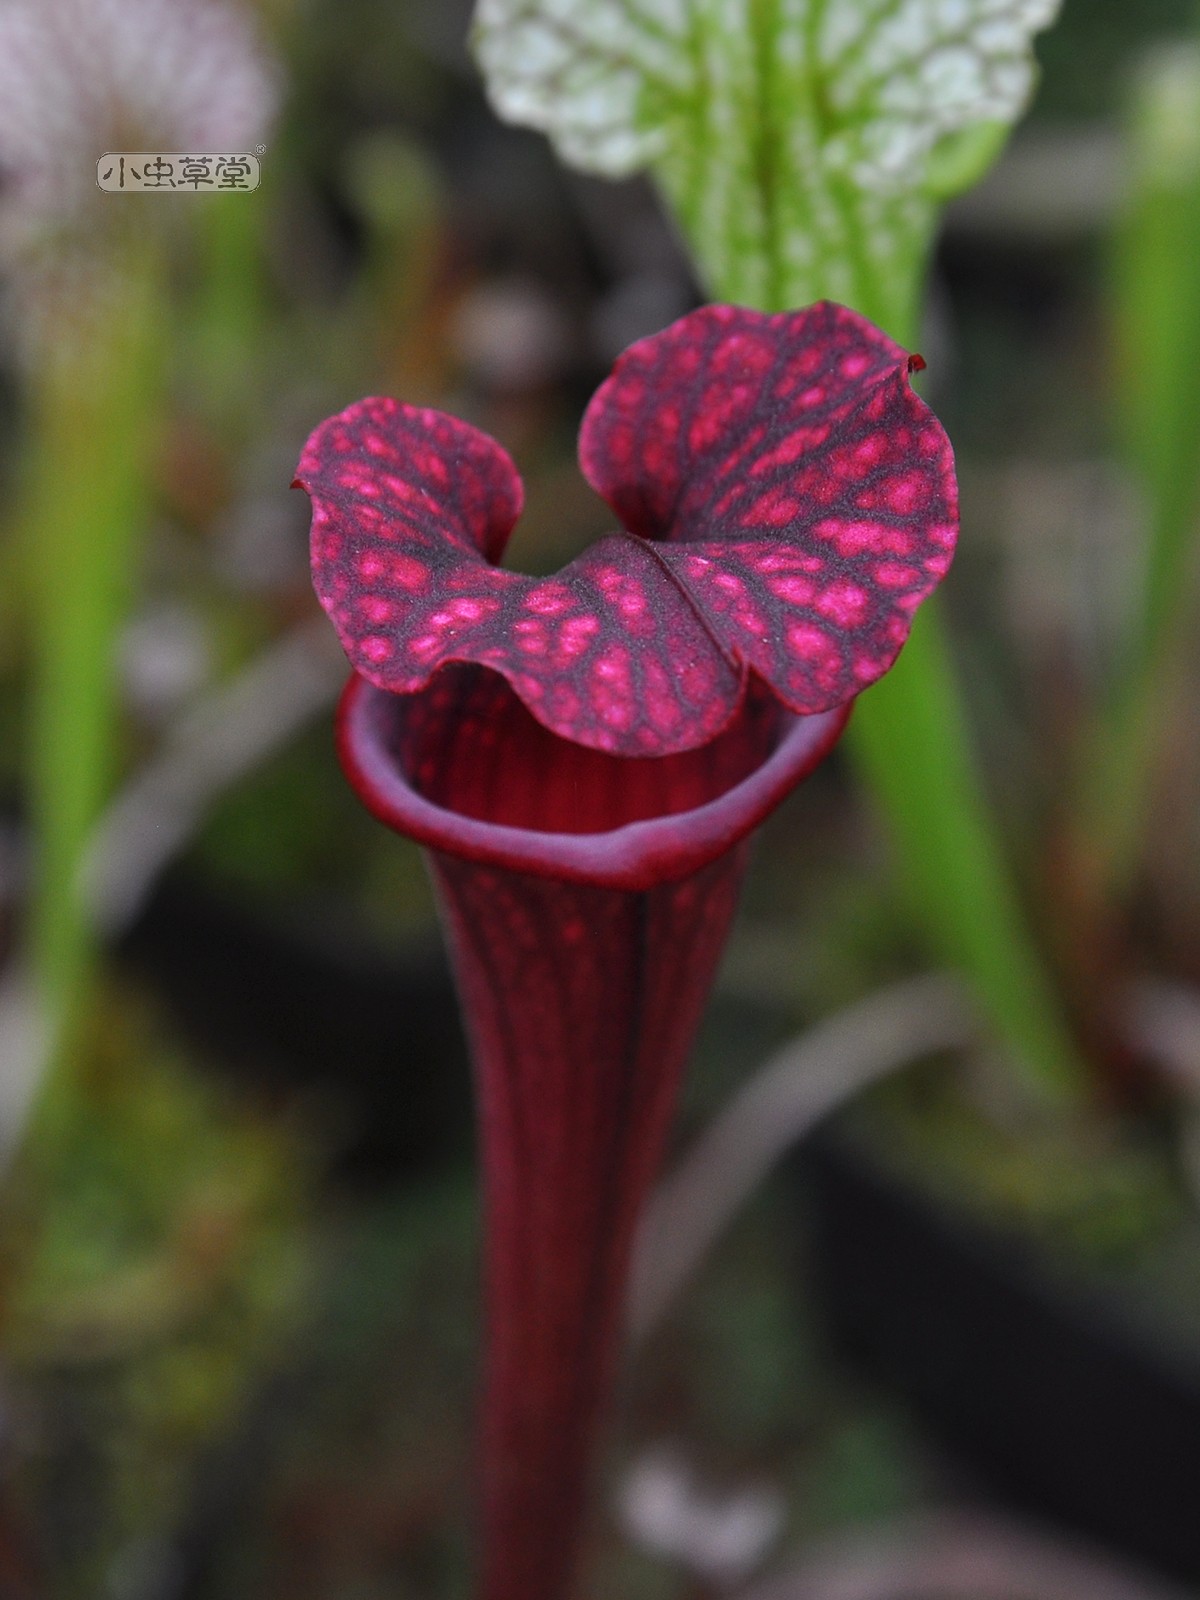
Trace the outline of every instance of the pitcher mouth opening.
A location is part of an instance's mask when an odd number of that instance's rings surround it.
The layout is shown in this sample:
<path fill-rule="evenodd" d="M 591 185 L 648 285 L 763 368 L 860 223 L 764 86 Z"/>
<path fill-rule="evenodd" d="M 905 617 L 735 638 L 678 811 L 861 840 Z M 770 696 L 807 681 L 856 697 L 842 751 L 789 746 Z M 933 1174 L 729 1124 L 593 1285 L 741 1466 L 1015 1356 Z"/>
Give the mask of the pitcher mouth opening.
<path fill-rule="evenodd" d="M 817 715 L 799 716 L 782 708 L 766 686 L 752 679 L 737 715 L 716 738 L 692 750 L 661 757 L 619 757 L 560 738 L 537 722 L 499 674 L 472 664 L 455 663 L 442 668 L 424 690 L 402 696 L 378 689 L 356 674 L 345 689 L 338 714 L 338 748 L 343 767 L 364 804 L 381 822 L 431 848 L 478 863 L 541 876 L 637 891 L 689 875 L 737 844 L 822 760 L 839 738 L 850 713 L 850 703 Z"/>

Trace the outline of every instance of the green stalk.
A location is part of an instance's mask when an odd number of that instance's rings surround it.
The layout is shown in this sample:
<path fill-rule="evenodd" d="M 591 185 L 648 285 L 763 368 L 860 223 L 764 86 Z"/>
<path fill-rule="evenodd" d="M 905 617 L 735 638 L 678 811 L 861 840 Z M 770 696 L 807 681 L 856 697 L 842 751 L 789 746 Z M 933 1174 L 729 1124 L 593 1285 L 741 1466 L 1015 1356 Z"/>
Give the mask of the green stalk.
<path fill-rule="evenodd" d="M 111 785 L 118 734 L 116 654 L 149 510 L 150 478 L 162 398 L 164 333 L 159 262 L 149 241 L 127 250 L 93 305 L 63 305 L 53 348 L 44 352 L 32 379 L 30 463 L 23 518 L 32 639 L 32 679 L 29 704 L 28 783 L 34 832 L 35 870 L 30 935 L 32 958 L 58 1061 L 65 1065 L 86 997 L 93 953 L 79 877 L 86 844 Z M 54 1073 L 42 1090 L 41 1112 L 55 1095 Z"/>
<path fill-rule="evenodd" d="M 1008 1044 L 1031 1086 L 1044 1096 L 1064 1098 L 1082 1088 L 1084 1070 L 1063 1020 L 1053 988 L 1025 921 L 978 775 L 936 596 L 923 607 L 895 668 L 859 699 L 846 737 L 855 760 L 884 817 L 908 893 L 937 951 L 965 973 L 996 1030 Z"/>
<path fill-rule="evenodd" d="M 1128 889 L 1172 711 L 1196 595 L 1200 485 L 1200 135 L 1200 46 L 1184 43 L 1159 54 L 1141 76 L 1131 116 L 1131 188 L 1114 237 L 1111 282 L 1112 312 L 1120 365 L 1117 395 L 1124 449 L 1146 493 L 1148 537 L 1141 582 L 1114 681 L 1087 764 L 1082 811 L 1083 864 L 1097 896 L 1112 901 Z"/>
<path fill-rule="evenodd" d="M 912 634 L 891 671 L 860 698 L 848 731 L 849 747 L 885 819 L 911 901 L 940 955 L 961 969 L 1031 1087 L 1046 1098 L 1063 1099 L 1082 1092 L 1086 1071 L 1066 1022 L 1051 979 L 1022 911 L 997 826 L 983 789 L 943 621 L 939 596 L 918 613 Z M 880 303 L 858 305 L 910 350 L 917 348 L 921 273 L 915 261 L 906 293 L 899 273 Z M 897 316 L 896 306 L 906 300 L 906 310 Z"/>

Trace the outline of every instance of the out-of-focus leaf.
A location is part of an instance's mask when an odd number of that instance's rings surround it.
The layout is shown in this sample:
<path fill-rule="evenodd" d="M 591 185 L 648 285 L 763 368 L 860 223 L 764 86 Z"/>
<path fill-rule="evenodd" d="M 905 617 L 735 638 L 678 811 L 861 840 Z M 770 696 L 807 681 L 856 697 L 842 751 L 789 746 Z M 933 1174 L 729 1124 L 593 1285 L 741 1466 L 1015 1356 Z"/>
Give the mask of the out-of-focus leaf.
<path fill-rule="evenodd" d="M 475 45 L 496 108 L 505 118 L 545 130 L 566 162 L 613 177 L 652 167 L 676 207 L 710 284 L 724 297 L 769 309 L 825 298 L 895 308 L 885 324 L 892 333 L 904 315 L 932 226 L 934 199 L 975 181 L 998 148 L 997 133 L 1023 109 L 1033 82 L 1031 36 L 1054 18 L 1056 0 L 668 0 L 479 0 Z"/>
<path fill-rule="evenodd" d="M 29 721 L 28 780 L 36 842 L 36 879 L 30 927 L 34 961 L 60 1046 L 77 1015 L 91 957 L 79 872 L 85 844 L 113 778 L 117 739 L 117 641 L 133 585 L 141 539 L 149 514 L 152 469 L 161 420 L 165 333 L 161 259 L 150 235 L 132 246 L 107 280 L 94 286 L 94 302 L 80 300 L 53 349 L 40 362 L 32 407 L 35 419 L 23 505 L 24 552 L 34 655 Z"/>
<path fill-rule="evenodd" d="M 1093 757 L 1084 809 L 1085 851 L 1100 896 L 1122 887 L 1134 862 L 1157 765 L 1155 755 L 1175 702 L 1173 690 L 1196 590 L 1200 496 L 1200 43 L 1181 42 L 1157 49 L 1137 73 L 1130 111 L 1130 184 L 1113 248 L 1112 309 L 1120 366 L 1117 393 L 1123 442 L 1146 499 L 1149 532 L 1141 577 L 1108 710 Z"/>

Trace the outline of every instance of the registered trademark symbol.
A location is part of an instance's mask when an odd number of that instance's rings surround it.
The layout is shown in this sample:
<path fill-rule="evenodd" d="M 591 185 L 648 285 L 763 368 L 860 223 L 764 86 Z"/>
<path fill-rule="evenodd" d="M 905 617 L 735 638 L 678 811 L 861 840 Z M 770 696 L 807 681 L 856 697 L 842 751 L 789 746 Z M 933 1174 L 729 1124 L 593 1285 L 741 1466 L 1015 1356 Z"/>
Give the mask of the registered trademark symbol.
<path fill-rule="evenodd" d="M 255 148 L 255 154 L 261 157 L 265 152 L 266 147 L 265 144 L 258 144 Z"/>

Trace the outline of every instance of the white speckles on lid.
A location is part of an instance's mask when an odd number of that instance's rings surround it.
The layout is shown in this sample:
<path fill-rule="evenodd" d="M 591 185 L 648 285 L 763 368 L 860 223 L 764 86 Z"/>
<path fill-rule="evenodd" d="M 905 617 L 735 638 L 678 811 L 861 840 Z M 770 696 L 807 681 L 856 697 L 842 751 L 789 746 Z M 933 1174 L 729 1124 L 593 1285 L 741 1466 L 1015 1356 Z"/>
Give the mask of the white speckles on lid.
<path fill-rule="evenodd" d="M 387 638 L 376 635 L 366 635 L 359 641 L 359 649 L 364 657 L 373 664 L 380 664 L 391 659 L 394 653 L 393 645 Z"/>
<path fill-rule="evenodd" d="M 872 573 L 877 584 L 889 589 L 899 590 L 919 582 L 923 574 L 915 567 L 905 563 L 894 561 L 877 562 Z"/>
<path fill-rule="evenodd" d="M 870 597 L 862 586 L 848 579 L 838 579 L 827 586 L 817 599 L 816 609 L 840 627 L 851 629 L 860 627 L 870 612 Z"/>
<path fill-rule="evenodd" d="M 806 661 L 812 661 L 824 658 L 833 651 L 832 642 L 824 631 L 813 624 L 806 622 L 797 622 L 789 625 L 786 630 L 786 637 L 789 646 L 794 653 Z"/>
<path fill-rule="evenodd" d="M 608 647 L 595 661 L 592 668 L 595 679 L 606 685 L 623 689 L 628 689 L 631 679 L 630 662 L 628 654 L 623 648 L 614 645 Z"/>
<path fill-rule="evenodd" d="M 555 585 L 545 580 L 526 596 L 523 603 L 526 609 L 542 616 L 557 616 L 569 611 L 575 603 L 570 590 L 564 585 Z"/>
<path fill-rule="evenodd" d="M 569 659 L 577 657 L 585 653 L 596 635 L 600 630 L 600 622 L 595 616 L 588 614 L 567 618 L 560 628 L 557 643 L 557 651 L 560 656 Z"/>
<path fill-rule="evenodd" d="M 538 620 L 526 618 L 517 620 L 513 625 L 512 630 L 519 649 L 524 653 L 537 655 L 544 654 L 548 648 L 548 639 L 545 625 Z"/>
<path fill-rule="evenodd" d="M 365 620 L 374 626 L 383 626 L 394 620 L 396 609 L 393 602 L 379 595 L 369 594 L 361 596 L 357 603 L 360 614 Z"/>
<path fill-rule="evenodd" d="M 780 575 L 769 577 L 766 586 L 771 593 L 786 603 L 806 606 L 811 604 L 817 592 L 813 579 L 797 575 Z"/>

